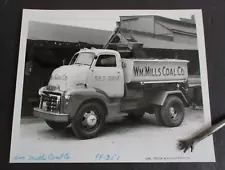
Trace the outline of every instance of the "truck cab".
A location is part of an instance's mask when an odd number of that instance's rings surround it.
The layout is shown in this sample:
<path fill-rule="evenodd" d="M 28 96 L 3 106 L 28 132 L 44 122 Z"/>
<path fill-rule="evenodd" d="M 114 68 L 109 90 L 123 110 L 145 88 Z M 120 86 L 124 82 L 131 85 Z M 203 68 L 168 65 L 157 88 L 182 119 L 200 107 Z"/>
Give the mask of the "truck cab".
<path fill-rule="evenodd" d="M 95 59 L 94 59 L 90 68 L 90 74 L 87 78 L 87 85 L 90 87 L 96 88 L 105 92 L 108 97 L 113 98 L 119 98 L 123 97 L 124 93 L 124 77 L 120 55 L 118 52 L 111 50 L 103 50 L 101 51 L 96 51 L 95 55 Z M 115 88 L 116 86 L 116 90 L 111 90 Z"/>
<path fill-rule="evenodd" d="M 146 112 L 155 114 L 157 119 L 160 124 L 171 127 L 176 127 L 180 125 L 184 118 L 184 106 L 189 105 L 186 98 L 187 82 L 187 61 L 175 60 L 154 60 L 122 59 L 119 52 L 115 50 L 103 49 L 82 49 L 73 56 L 69 64 L 60 67 L 54 70 L 50 78 L 48 85 L 39 89 L 40 103 L 39 107 L 34 108 L 34 115 L 45 120 L 49 127 L 56 129 L 65 129 L 70 123 L 74 133 L 79 138 L 84 139 L 96 137 L 100 132 L 104 125 L 107 117 L 112 117 L 121 115 L 125 112 L 129 118 L 137 120 L 143 116 Z"/>
<path fill-rule="evenodd" d="M 106 95 L 113 98 L 118 97 L 123 97 L 124 91 L 124 77 L 123 72 L 120 55 L 117 51 L 109 50 L 103 50 L 91 49 L 93 50 L 84 49 L 75 54 L 67 66 L 63 66 L 59 68 L 54 71 L 48 85 L 53 86 L 57 84 L 61 87 L 62 86 L 67 86 L 62 88 L 62 90 L 76 91 L 77 87 L 79 89 L 83 87 L 94 88 L 104 91 Z M 67 80 L 59 79 L 56 77 L 63 77 L 63 76 L 67 78 Z M 111 90 L 116 87 L 118 88 L 115 90 Z"/>

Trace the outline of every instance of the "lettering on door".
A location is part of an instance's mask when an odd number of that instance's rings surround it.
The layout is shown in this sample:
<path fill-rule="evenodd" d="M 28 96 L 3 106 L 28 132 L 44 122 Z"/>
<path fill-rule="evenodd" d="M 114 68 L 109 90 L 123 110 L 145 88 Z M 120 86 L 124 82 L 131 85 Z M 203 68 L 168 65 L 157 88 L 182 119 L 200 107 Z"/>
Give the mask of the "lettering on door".
<path fill-rule="evenodd" d="M 119 80 L 119 75 L 117 76 L 95 76 L 95 80 L 98 81 L 115 81 Z"/>

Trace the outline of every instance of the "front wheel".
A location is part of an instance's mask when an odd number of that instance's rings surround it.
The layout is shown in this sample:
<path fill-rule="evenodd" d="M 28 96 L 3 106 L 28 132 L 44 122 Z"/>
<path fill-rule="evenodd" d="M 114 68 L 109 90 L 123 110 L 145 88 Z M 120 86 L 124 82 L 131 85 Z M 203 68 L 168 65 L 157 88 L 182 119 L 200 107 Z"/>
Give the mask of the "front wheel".
<path fill-rule="evenodd" d="M 182 103 L 181 99 L 176 96 L 169 96 L 166 100 L 164 104 L 161 108 L 159 113 L 157 113 L 161 115 L 158 115 L 158 119 L 160 118 L 162 122 L 165 126 L 172 127 L 176 127 L 180 125 L 183 121 L 185 113 L 183 101 Z"/>
<path fill-rule="evenodd" d="M 105 123 L 105 110 L 100 104 L 93 102 L 89 103 L 87 103 L 82 105 L 73 118 L 71 123 L 73 132 L 74 132 L 75 136 L 82 139 L 88 139 L 96 137 L 102 129 Z"/>
<path fill-rule="evenodd" d="M 51 128 L 55 130 L 62 130 L 66 128 L 70 123 L 68 122 L 55 122 L 46 120 L 46 124 Z"/>

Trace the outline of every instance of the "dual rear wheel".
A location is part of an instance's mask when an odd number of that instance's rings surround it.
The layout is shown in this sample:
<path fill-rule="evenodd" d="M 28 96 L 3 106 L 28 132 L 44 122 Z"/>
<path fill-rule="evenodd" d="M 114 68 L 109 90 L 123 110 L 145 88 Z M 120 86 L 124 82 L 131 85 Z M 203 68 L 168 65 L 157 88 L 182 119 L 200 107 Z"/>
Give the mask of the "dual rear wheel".
<path fill-rule="evenodd" d="M 185 114 L 184 105 L 180 98 L 176 96 L 168 96 L 163 106 L 159 107 L 156 106 L 155 109 L 155 113 L 156 119 L 158 123 L 158 124 L 169 127 L 176 127 L 180 125 L 183 121 Z"/>
<path fill-rule="evenodd" d="M 163 106 L 154 106 L 154 111 L 153 111 L 156 117 L 157 123 L 160 125 L 170 127 L 176 127 L 180 125 L 183 121 L 185 114 L 184 105 L 182 101 L 179 97 L 175 96 L 168 96 Z M 140 110 L 139 111 L 135 111 L 129 112 L 127 118 L 133 120 L 137 120 L 141 119 L 144 116 L 145 112 L 146 111 Z"/>

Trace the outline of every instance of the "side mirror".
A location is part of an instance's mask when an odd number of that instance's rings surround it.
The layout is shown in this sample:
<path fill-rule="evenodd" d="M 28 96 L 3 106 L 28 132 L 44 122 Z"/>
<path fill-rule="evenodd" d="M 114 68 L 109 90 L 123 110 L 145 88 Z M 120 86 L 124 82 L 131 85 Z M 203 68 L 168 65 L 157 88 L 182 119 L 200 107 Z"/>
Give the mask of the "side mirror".
<path fill-rule="evenodd" d="M 95 56 L 94 59 L 97 59 L 99 57 Z"/>

